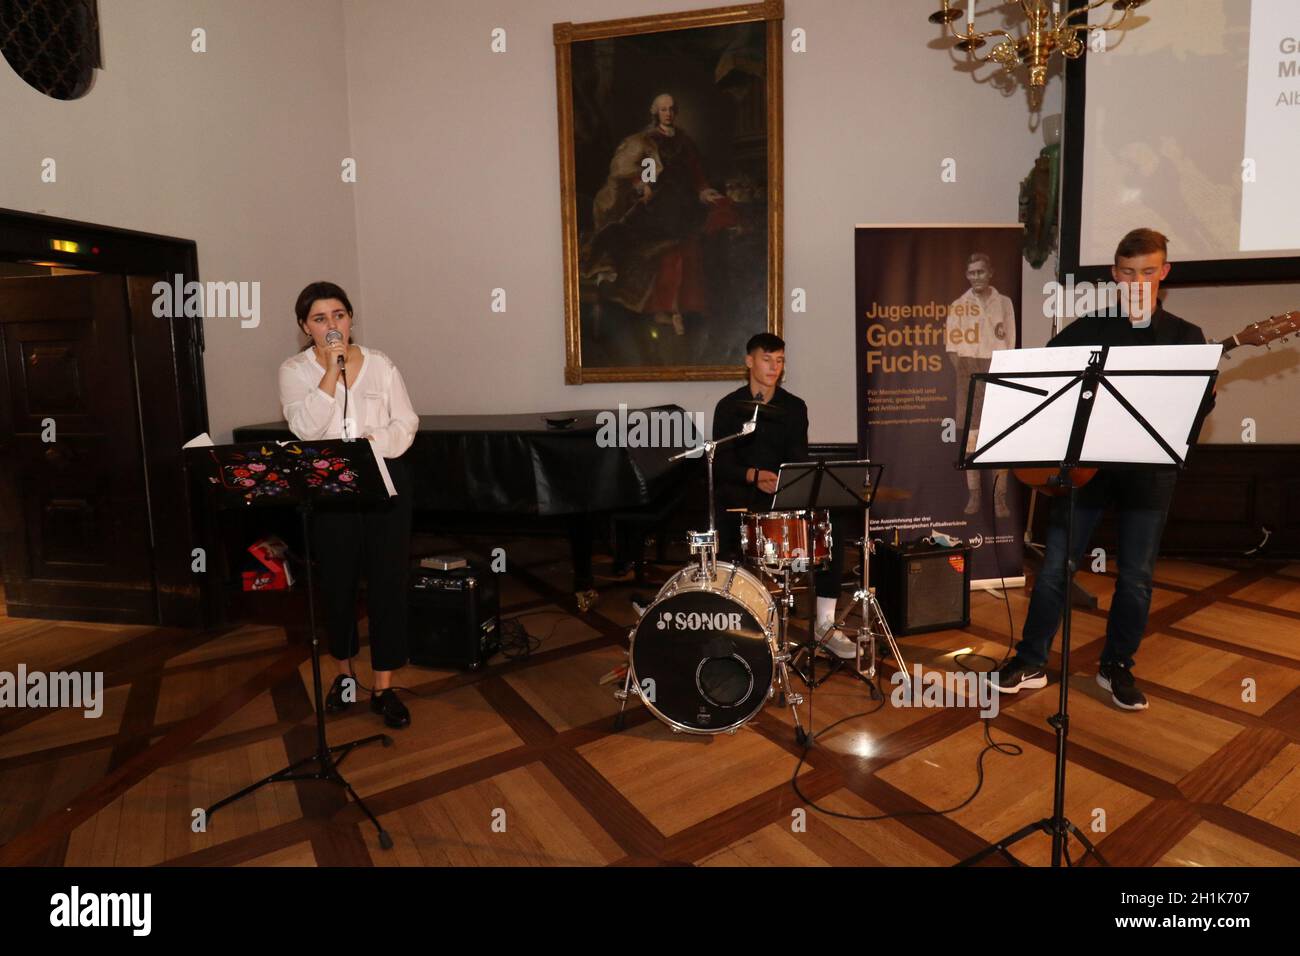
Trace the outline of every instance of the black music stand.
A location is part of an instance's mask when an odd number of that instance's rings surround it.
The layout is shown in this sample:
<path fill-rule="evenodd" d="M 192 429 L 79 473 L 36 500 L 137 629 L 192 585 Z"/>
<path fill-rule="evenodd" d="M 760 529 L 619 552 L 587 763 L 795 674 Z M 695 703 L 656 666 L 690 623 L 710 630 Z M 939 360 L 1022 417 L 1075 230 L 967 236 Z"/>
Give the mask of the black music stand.
<path fill-rule="evenodd" d="M 779 467 L 777 488 L 769 510 L 776 511 L 810 509 L 849 508 L 870 508 L 884 468 L 882 464 L 873 464 L 867 460 L 856 461 L 785 463 Z"/>
<path fill-rule="evenodd" d="M 272 783 L 302 780 L 323 780 L 342 787 L 376 827 L 381 848 L 392 849 L 392 838 L 337 768 L 350 751 L 378 741 L 388 748 L 393 740 L 387 734 L 377 734 L 332 747 L 326 741 L 319 645 L 315 614 L 310 527 L 316 505 L 325 510 L 339 510 L 386 502 L 391 484 L 384 465 L 369 441 L 344 441 L 340 439 L 311 442 L 256 442 L 218 446 L 186 447 L 190 467 L 216 489 L 219 503 L 256 507 L 295 506 L 300 516 L 305 555 L 316 729 L 316 749 L 313 753 L 211 805 L 205 812 L 205 824 L 216 811 Z M 312 763 L 316 769 L 299 770 Z M 316 466 L 324 461 L 325 470 Z"/>
<path fill-rule="evenodd" d="M 1158 360 L 1156 353 L 1171 346 L 1129 347 L 1117 350 L 1104 346 L 1020 351 L 1056 354 L 1036 356 L 1031 370 L 978 373 L 972 376 L 958 462 L 958 468 L 1059 467 L 1059 473 L 1049 482 L 1067 491 L 1061 666 L 1058 711 L 1046 720 L 1056 733 L 1053 815 L 1026 825 L 956 865 L 969 867 L 998 852 L 1015 865 L 1022 865 L 1007 848 L 1038 831 L 1052 835 L 1051 866 L 1075 865 L 1065 850 L 1068 835 L 1073 834 L 1086 849 L 1080 861 L 1089 855 L 1108 865 L 1090 840 L 1064 815 L 1064 806 L 1072 604 L 1070 597 L 1076 566 L 1073 535 L 1076 488 L 1073 471 L 1076 467 L 1184 467 L 1187 450 L 1193 442 L 1207 406 L 1216 370 L 1194 367 L 1204 361 L 1181 364 Z M 1160 416 L 1171 432 L 1164 435 L 1109 379 L 1122 377 L 1152 377 L 1198 379 L 1202 382 L 1196 406 L 1181 409 L 1174 426 L 1168 413 Z M 982 418 L 994 420 L 996 435 L 967 455 L 975 391 L 980 381 L 998 388 L 986 392 Z M 1151 412 L 1175 396 L 1148 392 L 1138 399 Z M 1067 437 L 1062 436 L 1051 420 L 1069 409 L 1071 400 L 1074 406 Z M 1001 365 L 1014 366 L 1017 352 L 1010 350 L 994 359 Z M 1099 404 L 1105 425 L 1088 432 Z M 1050 379 L 1055 389 L 1034 387 L 1025 380 Z M 1033 460 L 1017 460 L 1020 452 L 1031 446 L 1038 450 Z M 1150 356 L 1150 368 L 1127 368 L 1145 356 Z M 1110 369 L 1107 364 L 1119 353 L 1127 353 L 1125 361 Z M 1026 394 L 1038 402 L 1023 415 Z M 1146 435 L 1145 449 L 1134 443 L 1134 435 Z M 1054 427 L 1037 435 L 1032 428 L 1046 424 Z M 1112 400 L 1098 403 L 1104 395 Z"/>
<path fill-rule="evenodd" d="M 867 460 L 837 462 L 782 463 L 778 472 L 778 483 L 770 507 L 772 511 L 860 508 L 865 515 L 872 505 L 884 468 L 883 464 L 874 464 Z M 795 671 L 810 689 L 818 687 L 844 666 L 845 661 L 837 656 L 831 658 L 827 671 L 820 679 L 816 675 L 816 654 L 822 647 L 816 639 L 814 619 L 814 632 L 809 636 L 813 639 L 807 650 L 807 666 L 802 668 L 797 664 L 792 664 Z M 875 694 L 874 684 L 855 668 L 854 676 L 866 683 Z M 869 547 L 869 542 L 864 541 L 864 547 Z"/>

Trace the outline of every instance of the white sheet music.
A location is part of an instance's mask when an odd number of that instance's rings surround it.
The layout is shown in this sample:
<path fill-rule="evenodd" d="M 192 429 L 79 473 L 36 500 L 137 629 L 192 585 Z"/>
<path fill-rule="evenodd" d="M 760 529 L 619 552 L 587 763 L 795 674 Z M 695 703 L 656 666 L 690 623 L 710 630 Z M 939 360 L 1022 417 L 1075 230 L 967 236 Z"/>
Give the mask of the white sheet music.
<path fill-rule="evenodd" d="M 991 382 L 986 383 L 981 421 L 971 423 L 978 436 L 972 464 L 1060 462 L 1065 456 L 1081 388 L 1079 382 L 1019 428 L 985 450 L 985 446 L 1060 390 L 1085 366 L 1098 347 L 1080 346 L 995 351 L 990 370 L 994 373 L 1057 371 L 1059 375 L 1018 379 L 1013 375 L 1009 381 L 1048 391 L 1044 396 Z M 1180 458 L 1186 458 L 1189 447 L 1188 439 L 1207 386 L 1206 372 L 1215 369 L 1223 350 L 1220 345 L 1112 347 L 1107 355 L 1106 371 L 1141 370 L 1183 371 L 1187 375 L 1157 376 L 1116 376 L 1106 379 L 1143 417 Z M 1098 393 L 1079 460 L 1107 463 L 1170 464 L 1167 452 L 1104 386 Z"/>
<path fill-rule="evenodd" d="M 389 497 L 395 497 L 397 493 L 386 464 L 386 460 L 374 448 L 373 443 L 367 441 L 366 444 L 370 446 Z"/>

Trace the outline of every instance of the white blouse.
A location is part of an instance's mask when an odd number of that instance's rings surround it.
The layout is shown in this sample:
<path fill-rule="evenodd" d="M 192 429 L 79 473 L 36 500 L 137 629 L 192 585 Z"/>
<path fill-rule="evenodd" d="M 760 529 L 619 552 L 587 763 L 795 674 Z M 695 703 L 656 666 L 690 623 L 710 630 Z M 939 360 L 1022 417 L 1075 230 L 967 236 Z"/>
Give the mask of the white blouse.
<path fill-rule="evenodd" d="M 358 345 L 364 358 L 361 370 L 350 387 L 345 389 L 340 378 L 332 397 L 318 387 L 325 371 L 316 360 L 312 348 L 302 351 L 283 362 L 279 370 L 279 394 L 284 416 L 292 432 L 301 440 L 356 438 L 371 434 L 375 450 L 384 458 L 398 458 L 409 448 L 419 427 L 419 419 L 411 404 L 403 379 L 393 362 L 383 352 Z M 343 413 L 345 393 L 348 406 L 346 434 Z"/>

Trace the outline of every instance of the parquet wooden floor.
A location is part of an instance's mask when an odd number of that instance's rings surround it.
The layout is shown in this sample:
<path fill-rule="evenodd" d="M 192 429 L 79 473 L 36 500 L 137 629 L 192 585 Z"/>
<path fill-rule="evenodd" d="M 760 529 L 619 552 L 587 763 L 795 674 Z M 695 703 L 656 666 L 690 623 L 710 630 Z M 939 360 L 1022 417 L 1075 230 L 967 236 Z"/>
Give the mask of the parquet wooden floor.
<path fill-rule="evenodd" d="M 1054 741 L 1044 719 L 1056 709 L 1058 657 L 1049 687 L 1008 699 L 986 727 L 993 739 L 1020 752 L 986 752 L 980 793 L 951 813 L 973 793 L 986 730 L 975 707 L 901 708 L 871 700 L 865 685 L 837 675 L 814 694 L 813 726 L 828 729 L 800 766 L 788 711 L 771 705 L 733 736 L 676 736 L 634 702 L 622 733 L 611 728 L 618 703 L 599 679 L 622 661 L 634 594 L 656 589 L 605 581 L 596 608 L 581 614 L 565 589 L 569 572 L 562 542 L 532 537 L 503 540 L 467 537 L 433 542 L 440 550 L 508 551 L 503 611 L 541 642 L 529 656 L 495 659 L 475 675 L 410 667 L 400 674 L 414 723 L 387 748 L 368 746 L 349 755 L 342 769 L 394 837 L 394 849 L 382 851 L 361 812 L 329 785 L 304 782 L 267 787 L 196 828 L 192 812 L 313 750 L 308 650 L 276 628 L 247 626 L 216 633 L 0 618 L 0 669 L 92 670 L 105 674 L 104 713 L 93 720 L 69 709 L 0 711 L 0 864 L 337 866 L 584 865 L 948 865 L 1050 811 Z M 1080 583 L 1101 596 L 1101 611 L 1077 611 L 1071 666 L 1071 726 L 1066 814 L 1119 866 L 1300 864 L 1300 572 L 1295 564 L 1166 562 L 1160 562 L 1150 625 L 1135 671 L 1152 704 L 1146 713 L 1121 712 L 1094 682 L 1112 579 L 1084 573 Z M 904 655 L 928 671 L 989 670 L 1007 649 L 1009 608 L 1018 634 L 1029 593 L 1013 589 L 1007 596 L 975 592 L 971 627 L 903 639 Z M 364 705 L 327 722 L 331 743 L 383 731 Z M 1033 837 L 1017 849 L 1024 862 L 1045 863 L 1048 840 Z M 889 816 L 869 822 L 821 813 L 813 805 L 845 816 Z M 356 666 L 363 685 L 370 679 L 364 651 Z M 661 581 L 679 565 L 651 571 Z M 798 765 L 800 797 L 790 785 Z"/>

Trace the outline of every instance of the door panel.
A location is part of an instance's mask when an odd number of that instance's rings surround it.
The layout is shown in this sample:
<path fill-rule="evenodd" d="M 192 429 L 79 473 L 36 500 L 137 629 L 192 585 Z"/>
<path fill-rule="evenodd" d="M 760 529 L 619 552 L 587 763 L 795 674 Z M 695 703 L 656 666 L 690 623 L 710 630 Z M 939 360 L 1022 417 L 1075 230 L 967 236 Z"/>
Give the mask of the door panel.
<path fill-rule="evenodd" d="M 148 508 L 131 349 L 126 278 L 121 276 L 83 275 L 0 280 L 0 348 L 4 349 L 0 392 L 9 411 L 0 418 L 0 501 L 18 513 L 6 515 L 0 533 L 8 608 L 10 615 L 136 621 L 155 621 L 156 605 Z"/>

